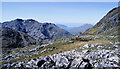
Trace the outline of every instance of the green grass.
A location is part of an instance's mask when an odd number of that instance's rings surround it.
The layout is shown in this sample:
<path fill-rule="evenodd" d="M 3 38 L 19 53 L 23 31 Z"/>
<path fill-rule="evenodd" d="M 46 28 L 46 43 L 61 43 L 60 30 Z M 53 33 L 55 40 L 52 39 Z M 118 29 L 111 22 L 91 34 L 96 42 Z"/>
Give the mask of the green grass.
<path fill-rule="evenodd" d="M 95 34 L 97 34 L 100 29 L 95 28 L 93 29 L 86 32 L 86 33 Z"/>

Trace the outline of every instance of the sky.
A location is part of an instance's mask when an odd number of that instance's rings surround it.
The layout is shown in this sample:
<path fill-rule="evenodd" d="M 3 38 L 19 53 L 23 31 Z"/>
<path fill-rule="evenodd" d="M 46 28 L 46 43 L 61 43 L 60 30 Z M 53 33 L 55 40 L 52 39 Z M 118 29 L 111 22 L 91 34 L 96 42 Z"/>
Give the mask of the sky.
<path fill-rule="evenodd" d="M 13 20 L 17 18 L 28 19 L 34 19 L 38 21 L 43 23 L 46 22 L 50 23 L 61 24 L 74 27 L 74 26 L 78 26 L 88 23 L 86 24 L 91 24 L 95 25 L 101 18 L 107 14 L 107 12 L 108 12 L 115 7 L 119 6 L 117 2 L 3 2 L 2 5 L 2 22 Z"/>
<path fill-rule="evenodd" d="M 32 2 L 119 2 L 119 0 L 2 0 L 0 1 L 7 2 L 29 2 L 27 1 Z"/>

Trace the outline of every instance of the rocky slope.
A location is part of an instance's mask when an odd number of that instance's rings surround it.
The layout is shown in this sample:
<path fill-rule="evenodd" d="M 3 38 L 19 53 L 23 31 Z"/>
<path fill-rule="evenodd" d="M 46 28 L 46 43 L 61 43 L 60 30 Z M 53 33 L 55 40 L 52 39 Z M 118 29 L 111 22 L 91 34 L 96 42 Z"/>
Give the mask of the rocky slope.
<path fill-rule="evenodd" d="M 2 27 L 5 27 L 13 29 L 17 31 L 20 31 L 25 33 L 36 39 L 40 41 L 43 40 L 48 39 L 52 39 L 65 38 L 73 36 L 68 32 L 62 29 L 61 29 L 54 24 L 50 23 L 39 23 L 39 22 L 32 19 L 23 20 L 21 19 L 17 19 L 15 20 L 14 20 L 7 22 L 2 23 Z"/>
<path fill-rule="evenodd" d="M 2 39 L 2 48 L 17 48 L 26 46 L 36 44 L 36 40 L 31 37 L 28 35 L 22 32 L 13 30 L 9 28 L 3 28 L 5 27 L 1 28 L 0 27 L 0 32 L 1 36 L 0 34 L 0 39 Z"/>
<path fill-rule="evenodd" d="M 32 57 L 33 54 L 38 54 L 40 52 L 41 54 L 47 52 L 51 50 L 52 52 L 55 48 L 55 47 L 52 47 L 48 48 L 51 45 L 49 44 L 38 46 L 33 49 L 28 50 L 22 49 L 24 50 L 20 49 L 19 56 L 18 53 L 8 55 L 2 58 L 4 62 L 5 61 L 9 63 L 8 64 L 4 64 L 0 67 L 7 68 L 5 67 L 10 68 L 30 68 L 30 69 L 34 68 L 53 69 L 57 69 L 55 68 L 62 69 L 77 69 L 84 68 L 91 69 L 91 67 L 96 68 L 96 67 L 101 69 L 106 68 L 119 68 L 120 66 L 120 62 L 119 64 L 120 60 L 120 52 L 119 48 L 120 50 L 119 44 L 120 46 L 120 42 L 115 42 L 111 41 L 113 42 L 109 42 L 109 44 L 99 43 L 86 44 L 81 47 L 80 47 L 76 49 L 64 52 L 55 53 L 51 55 L 47 56 L 42 56 L 34 58 L 31 59 L 27 61 L 11 62 L 10 61 L 17 59 L 21 57 L 24 58 L 22 57 L 29 58 L 27 57 Z M 106 36 L 105 39 L 111 39 L 109 38 L 113 39 L 118 37 L 116 37 Z M 97 37 L 91 37 L 94 39 L 104 39 L 101 37 L 95 38 Z M 44 50 L 39 51 L 37 50 L 42 49 Z M 56 51 L 57 50 L 60 50 L 58 49 L 56 47 Z M 46 46 L 48 49 L 45 49 Z M 20 52 L 24 52 L 25 53 L 20 53 Z M 10 60 L 5 60 L 5 59 L 9 59 Z M 86 38 L 85 36 L 84 38 Z M 32 55 L 29 55 L 30 54 Z"/>
<path fill-rule="evenodd" d="M 107 15 L 106 15 L 93 27 L 89 29 L 84 33 L 87 34 L 104 34 L 109 35 L 107 34 L 112 35 L 120 34 L 119 32 L 120 28 L 120 21 L 119 23 L 120 17 L 120 12 L 118 11 L 120 8 L 120 7 L 116 7 L 118 8 L 115 8 L 108 12 Z"/>

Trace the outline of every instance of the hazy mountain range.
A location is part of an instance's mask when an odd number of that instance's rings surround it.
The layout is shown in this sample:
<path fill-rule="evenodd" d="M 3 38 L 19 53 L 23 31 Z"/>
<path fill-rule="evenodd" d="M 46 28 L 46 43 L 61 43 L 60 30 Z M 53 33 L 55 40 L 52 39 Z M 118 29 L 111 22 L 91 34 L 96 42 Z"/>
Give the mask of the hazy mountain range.
<path fill-rule="evenodd" d="M 71 33 L 72 34 L 78 34 L 80 32 L 84 33 L 86 30 L 92 27 L 94 26 L 91 24 L 83 24 L 82 26 L 76 27 L 69 27 L 65 25 L 60 24 L 56 24 L 57 26 Z"/>

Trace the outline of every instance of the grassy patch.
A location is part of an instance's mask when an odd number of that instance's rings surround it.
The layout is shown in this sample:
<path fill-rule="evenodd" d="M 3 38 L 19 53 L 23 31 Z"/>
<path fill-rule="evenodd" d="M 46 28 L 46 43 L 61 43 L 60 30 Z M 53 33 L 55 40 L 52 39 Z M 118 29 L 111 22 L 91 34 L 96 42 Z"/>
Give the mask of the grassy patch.
<path fill-rule="evenodd" d="M 95 29 L 87 31 L 87 33 L 93 34 L 97 34 L 99 30 L 100 29 L 95 28 Z"/>

